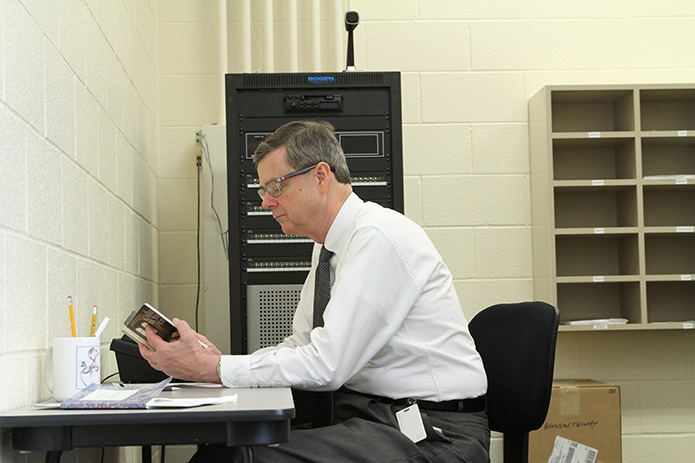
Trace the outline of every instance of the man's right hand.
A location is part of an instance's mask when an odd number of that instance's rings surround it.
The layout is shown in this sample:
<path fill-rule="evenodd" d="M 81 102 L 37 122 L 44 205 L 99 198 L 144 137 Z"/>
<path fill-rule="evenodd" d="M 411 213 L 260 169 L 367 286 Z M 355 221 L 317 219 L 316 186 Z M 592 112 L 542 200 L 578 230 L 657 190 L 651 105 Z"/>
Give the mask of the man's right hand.
<path fill-rule="evenodd" d="M 221 383 L 217 370 L 222 354 L 208 339 L 191 329 L 187 322 L 175 318 L 173 321 L 181 337 L 175 342 L 167 342 L 160 338 L 148 324 L 146 328 L 147 339 L 154 350 L 150 350 L 143 344 L 139 344 L 140 353 L 150 364 L 154 368 L 175 378 L 199 382 Z M 201 347 L 201 342 L 208 346 L 207 348 Z"/>

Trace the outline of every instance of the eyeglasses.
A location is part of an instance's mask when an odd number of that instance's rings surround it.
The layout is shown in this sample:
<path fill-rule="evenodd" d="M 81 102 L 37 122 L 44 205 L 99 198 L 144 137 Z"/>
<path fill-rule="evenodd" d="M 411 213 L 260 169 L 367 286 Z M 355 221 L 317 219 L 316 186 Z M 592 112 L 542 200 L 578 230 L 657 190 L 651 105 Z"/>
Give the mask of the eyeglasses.
<path fill-rule="evenodd" d="M 301 175 L 308 172 L 317 166 L 315 163 L 314 165 L 295 171 L 284 176 L 271 181 L 266 184 L 265 187 L 259 187 L 258 194 L 261 199 L 265 198 L 266 193 L 270 193 L 270 195 L 276 198 L 280 197 L 282 193 L 281 181 L 282 182 L 296 176 Z"/>

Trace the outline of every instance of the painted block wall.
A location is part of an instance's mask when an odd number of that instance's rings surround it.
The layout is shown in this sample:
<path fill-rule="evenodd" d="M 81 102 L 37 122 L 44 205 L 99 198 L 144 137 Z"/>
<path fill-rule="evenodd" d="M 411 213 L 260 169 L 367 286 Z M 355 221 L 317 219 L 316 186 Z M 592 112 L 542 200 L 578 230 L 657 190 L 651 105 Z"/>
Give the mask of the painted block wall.
<path fill-rule="evenodd" d="M 73 296 L 78 336 L 88 336 L 93 305 L 98 305 L 99 321 L 107 315 L 111 320 L 101 337 L 101 378 L 118 371 L 114 356 L 107 348 L 112 338 L 120 336 L 119 324 L 139 301 L 159 301 L 159 224 L 157 170 L 157 36 L 157 1 L 144 0 L 57 0 L 53 1 L 1 0 L 0 5 L 0 367 L 0 410 L 6 411 L 51 397 L 44 376 L 45 350 L 55 336 L 71 336 L 67 296 Z M 0 430 L 0 462 L 44 461 L 39 452 L 26 456 L 12 450 L 9 430 Z M 137 449 L 107 449 L 105 461 L 133 461 L 140 458 Z M 82 449 L 67 453 L 62 461 L 99 461 L 100 449 Z"/>

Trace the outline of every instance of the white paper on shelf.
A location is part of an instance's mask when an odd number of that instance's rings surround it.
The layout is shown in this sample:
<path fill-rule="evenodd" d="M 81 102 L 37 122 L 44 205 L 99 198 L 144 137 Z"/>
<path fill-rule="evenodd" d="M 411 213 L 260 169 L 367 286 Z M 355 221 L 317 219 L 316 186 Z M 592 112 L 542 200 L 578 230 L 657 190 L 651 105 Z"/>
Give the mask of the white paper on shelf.
<path fill-rule="evenodd" d="M 606 319 L 597 319 L 577 320 L 563 321 L 562 324 L 575 326 L 582 325 L 604 325 L 627 324 L 629 319 L 621 318 L 608 318 Z"/>
<path fill-rule="evenodd" d="M 676 179 L 695 179 L 695 174 L 675 174 L 671 175 L 650 175 L 642 177 L 646 180 L 664 180 L 669 179 L 667 180 Z"/>

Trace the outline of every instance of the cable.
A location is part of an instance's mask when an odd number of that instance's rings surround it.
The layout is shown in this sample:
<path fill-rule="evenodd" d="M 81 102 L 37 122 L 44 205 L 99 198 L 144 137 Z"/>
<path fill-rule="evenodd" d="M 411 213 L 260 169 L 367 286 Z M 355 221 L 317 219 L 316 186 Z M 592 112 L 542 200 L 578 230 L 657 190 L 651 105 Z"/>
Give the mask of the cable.
<path fill-rule="evenodd" d="M 211 209 L 215 217 L 216 221 L 217 233 L 220 235 L 226 259 L 229 260 L 229 252 L 228 250 L 229 246 L 228 242 L 229 230 L 223 231 L 221 219 L 215 207 L 214 198 L 214 174 L 211 163 L 210 152 L 206 137 L 207 136 L 203 133 L 201 137 L 201 149 L 210 173 L 211 181 L 211 192 L 210 199 Z"/>
<path fill-rule="evenodd" d="M 199 332 L 199 312 L 200 290 L 201 283 L 200 268 L 201 259 L 200 246 L 200 217 L 201 213 L 200 200 L 201 199 L 200 190 L 201 156 L 196 156 L 197 184 L 197 223 L 196 234 L 197 256 L 197 286 L 195 312 L 195 331 Z"/>
<path fill-rule="evenodd" d="M 106 380 L 108 380 L 110 378 L 119 374 L 118 370 L 117 372 L 114 373 L 105 377 L 101 382 L 102 385 Z"/>

